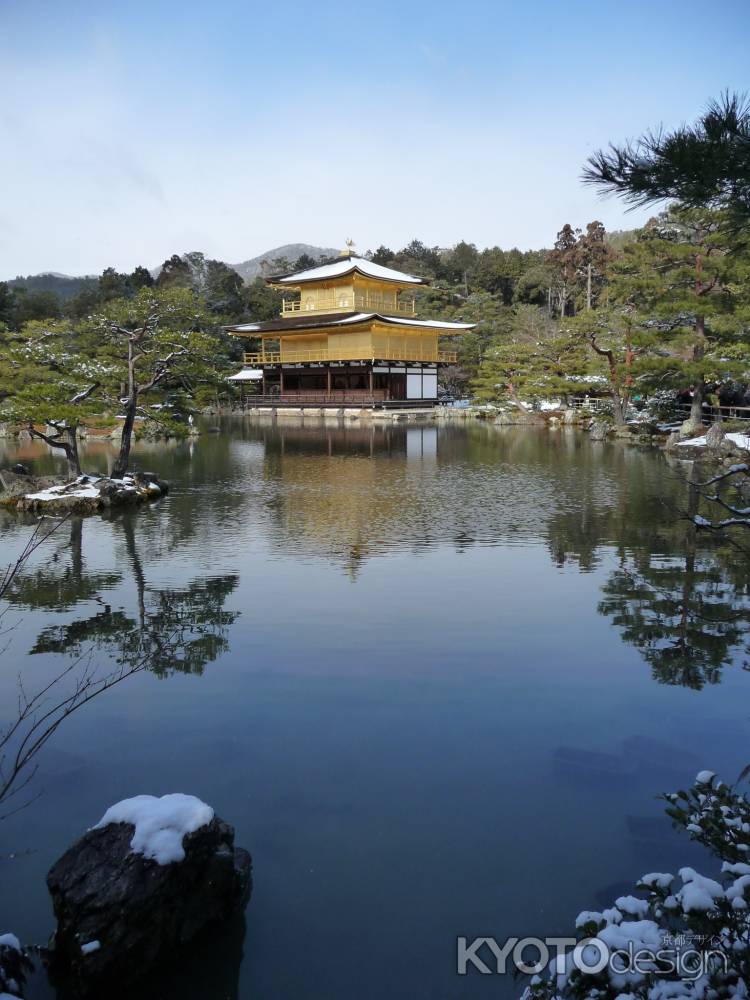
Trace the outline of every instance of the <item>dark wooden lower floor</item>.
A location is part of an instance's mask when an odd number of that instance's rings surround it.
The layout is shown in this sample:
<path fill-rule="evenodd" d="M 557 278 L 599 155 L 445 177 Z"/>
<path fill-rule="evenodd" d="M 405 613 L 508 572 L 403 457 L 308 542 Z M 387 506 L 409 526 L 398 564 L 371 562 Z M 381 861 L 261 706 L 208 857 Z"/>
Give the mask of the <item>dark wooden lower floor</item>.
<path fill-rule="evenodd" d="M 299 391 L 270 394 L 242 391 L 241 402 L 244 407 L 322 407 L 360 407 L 380 409 L 397 408 L 430 407 L 437 404 L 437 399 L 386 399 L 382 393 L 369 394 L 365 392 L 345 391 L 326 393 L 312 393 L 299 390 Z"/>
<path fill-rule="evenodd" d="M 434 404 L 437 399 L 437 365 L 428 363 L 392 364 L 375 361 L 371 362 L 265 366 L 261 369 L 262 377 L 253 383 L 243 384 L 243 399 L 251 406 L 254 398 L 258 405 L 315 405 L 376 406 L 388 404 Z"/>

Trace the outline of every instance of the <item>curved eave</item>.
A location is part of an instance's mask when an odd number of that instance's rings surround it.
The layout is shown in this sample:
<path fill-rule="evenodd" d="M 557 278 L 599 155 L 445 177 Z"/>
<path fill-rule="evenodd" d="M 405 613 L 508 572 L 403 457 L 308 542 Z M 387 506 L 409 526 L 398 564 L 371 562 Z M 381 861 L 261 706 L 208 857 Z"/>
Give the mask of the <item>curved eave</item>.
<path fill-rule="evenodd" d="M 243 324 L 224 326 L 225 331 L 238 336 L 256 336 L 272 333 L 300 333 L 313 330 L 333 329 L 377 321 L 390 325 L 402 326 L 433 330 L 445 336 L 457 335 L 474 328 L 477 324 L 469 323 L 454 323 L 436 320 L 423 320 L 391 316 L 375 313 L 350 313 L 348 314 L 330 314 L 318 317 L 318 321 L 313 317 L 296 317 L 292 319 L 284 319 L 272 320 L 254 324 Z"/>

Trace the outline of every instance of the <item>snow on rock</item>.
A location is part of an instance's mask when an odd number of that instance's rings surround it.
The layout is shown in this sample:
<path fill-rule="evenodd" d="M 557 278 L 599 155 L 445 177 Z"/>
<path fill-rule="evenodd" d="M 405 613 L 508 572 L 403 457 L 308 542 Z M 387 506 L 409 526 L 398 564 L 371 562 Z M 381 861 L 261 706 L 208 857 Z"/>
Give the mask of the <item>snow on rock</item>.
<path fill-rule="evenodd" d="M 0 947 L 6 947 L 19 952 L 21 951 L 21 945 L 19 940 L 13 933 L 5 933 L 0 936 Z"/>
<path fill-rule="evenodd" d="M 139 795 L 111 806 L 98 824 L 73 843 L 48 871 L 47 880 L 56 919 L 54 958 L 55 974 L 67 995 L 95 1000 L 115 996 L 141 997 L 143 983 L 205 929 L 241 912 L 249 900 L 252 886 L 252 862 L 248 852 L 234 845 L 234 828 L 215 814 L 213 809 L 193 796 L 176 794 L 162 796 Z M 0 990 L 9 988 L 0 981 Z"/>
<path fill-rule="evenodd" d="M 100 829 L 111 824 L 126 823 L 135 826 L 135 831 L 130 846 L 134 852 L 164 865 L 184 860 L 183 838 L 210 823 L 214 817 L 214 810 L 196 797 L 174 792 L 160 798 L 149 795 L 140 795 L 120 802 L 110 807 L 93 829 Z"/>

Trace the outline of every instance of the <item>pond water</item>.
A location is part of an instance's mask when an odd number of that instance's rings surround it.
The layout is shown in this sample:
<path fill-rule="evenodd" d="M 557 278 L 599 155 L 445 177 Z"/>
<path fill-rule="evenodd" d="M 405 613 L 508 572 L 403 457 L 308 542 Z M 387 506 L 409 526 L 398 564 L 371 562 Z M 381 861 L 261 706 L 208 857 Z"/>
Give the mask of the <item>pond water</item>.
<path fill-rule="evenodd" d="M 0 726 L 13 718 L 20 671 L 27 689 L 38 689 L 63 669 L 150 657 L 151 669 L 134 675 L 66 719 L 41 755 L 23 809 L 0 823 L 0 931 L 13 930 L 26 942 L 45 940 L 53 924 L 44 879 L 50 864 L 115 801 L 137 793 L 196 793 L 236 826 L 238 842 L 253 853 L 256 886 L 245 919 L 196 947 L 156 995 L 204 1000 L 513 997 L 523 988 L 509 977 L 456 975 L 456 937 L 568 933 L 579 910 L 605 906 L 641 873 L 696 863 L 698 849 L 672 830 L 656 795 L 688 784 L 702 766 L 733 780 L 748 758 L 748 677 L 744 672 L 749 573 L 736 548 L 698 536 L 684 519 L 686 466 L 669 465 L 661 453 L 590 441 L 584 434 L 486 426 L 305 426 L 229 418 L 193 442 L 137 446 L 135 462 L 172 481 L 171 495 L 144 510 L 66 523 L 36 554 L 9 598 L 0 675 Z M 32 520 L 0 514 L 1 564 L 11 560 L 29 536 Z M 39 446 L 5 447 L 0 460 L 30 459 L 39 471 L 56 464 Z M 84 455 L 87 468 L 105 471 L 113 455 L 101 444 Z M 29 997 L 55 995 L 38 980 Z"/>

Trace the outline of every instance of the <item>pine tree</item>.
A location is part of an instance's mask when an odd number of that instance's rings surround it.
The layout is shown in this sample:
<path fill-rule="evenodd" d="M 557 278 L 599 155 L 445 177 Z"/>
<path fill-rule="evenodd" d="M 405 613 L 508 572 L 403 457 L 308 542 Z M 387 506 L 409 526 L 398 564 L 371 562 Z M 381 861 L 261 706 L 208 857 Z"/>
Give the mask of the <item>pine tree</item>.
<path fill-rule="evenodd" d="M 694 125 L 683 125 L 672 131 L 661 130 L 645 132 L 636 142 L 610 146 L 608 151 L 599 151 L 589 158 L 583 176 L 585 182 L 619 195 L 634 204 L 643 205 L 672 200 L 691 208 L 724 210 L 723 222 L 736 232 L 750 229 L 750 106 L 744 96 L 727 92 L 720 99 L 711 102 Z"/>
<path fill-rule="evenodd" d="M 598 303 L 606 281 L 608 268 L 613 256 L 612 252 L 606 241 L 606 231 L 604 225 L 597 220 L 586 225 L 586 232 L 580 235 L 576 247 L 576 269 L 583 294 L 586 309 L 591 310 Z"/>
<path fill-rule="evenodd" d="M 190 290 L 178 288 L 164 290 L 143 288 L 134 299 L 113 301 L 105 312 L 94 320 L 93 327 L 105 336 L 99 353 L 113 367 L 113 374 L 100 393 L 111 403 L 120 401 L 124 418 L 120 450 L 112 474 L 120 477 L 127 471 L 136 416 L 154 416 L 142 407 L 142 398 L 157 390 L 180 388 L 193 393 L 198 385 L 220 382 L 225 354 L 223 345 L 211 327 L 211 320 L 202 301 Z"/>
<path fill-rule="evenodd" d="M 612 298 L 638 311 L 643 325 L 652 331 L 654 347 L 637 362 L 637 374 L 645 385 L 694 389 L 688 430 L 701 426 L 707 384 L 746 370 L 750 354 L 744 335 L 750 317 L 748 291 L 750 264 L 747 255 L 738 252 L 727 232 L 723 214 L 703 209 L 672 208 L 649 223 L 634 242 L 626 246 L 613 269 Z"/>
<path fill-rule="evenodd" d="M 608 381 L 615 424 L 621 425 L 626 422 L 627 410 L 635 385 L 635 374 L 637 362 L 654 345 L 655 337 L 652 328 L 639 322 L 632 310 L 623 307 L 585 311 L 564 322 L 563 330 L 582 345 L 588 346 L 592 351 Z"/>
<path fill-rule="evenodd" d="M 558 233 L 554 246 L 547 256 L 547 262 L 551 267 L 555 282 L 553 293 L 556 299 L 558 315 L 562 317 L 567 314 L 569 305 L 578 277 L 578 260 L 577 247 L 581 231 L 566 223 Z"/>
<path fill-rule="evenodd" d="M 0 414 L 4 420 L 25 425 L 31 435 L 65 454 L 71 475 L 80 475 L 81 471 L 78 443 L 79 429 L 103 409 L 98 393 L 103 383 L 112 377 L 113 369 L 108 363 L 76 348 L 74 330 L 68 322 L 59 321 L 45 322 L 36 321 L 28 324 L 19 333 L 7 336 L 0 357 Z"/>
<path fill-rule="evenodd" d="M 510 399 L 516 406 L 523 408 L 525 403 L 535 403 L 542 400 L 568 396 L 580 389 L 580 377 L 590 370 L 590 361 L 586 347 L 580 339 L 560 330 L 541 308 L 524 306 L 517 309 L 510 340 L 489 346 L 472 387 L 479 401 L 494 402 Z"/>

